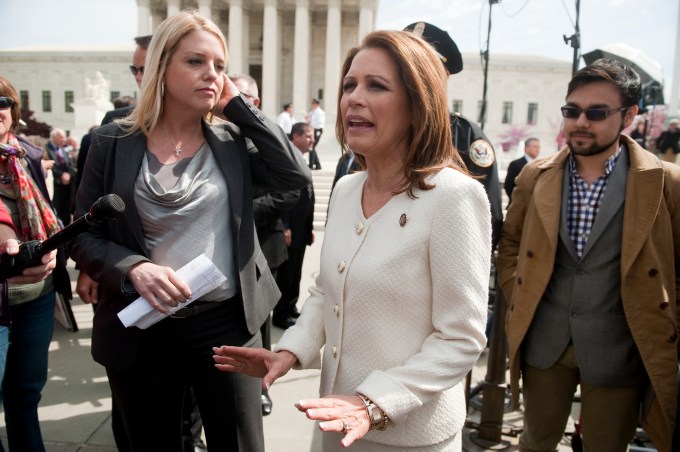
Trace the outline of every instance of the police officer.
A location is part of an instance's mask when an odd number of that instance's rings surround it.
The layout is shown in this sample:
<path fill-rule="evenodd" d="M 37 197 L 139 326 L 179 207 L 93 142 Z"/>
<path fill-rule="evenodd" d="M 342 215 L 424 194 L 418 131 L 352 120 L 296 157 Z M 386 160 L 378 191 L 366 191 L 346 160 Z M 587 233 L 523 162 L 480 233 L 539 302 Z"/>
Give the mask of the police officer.
<path fill-rule="evenodd" d="M 468 169 L 471 174 L 478 176 L 486 191 L 491 206 L 492 228 L 492 249 L 495 249 L 500 237 L 503 218 L 501 191 L 494 149 L 489 142 L 480 127 L 455 111 L 451 116 L 453 141 Z M 449 75 L 461 72 L 463 68 L 462 56 L 455 43 L 446 31 L 426 22 L 415 22 L 404 29 L 413 32 L 431 44 L 439 55 Z"/>

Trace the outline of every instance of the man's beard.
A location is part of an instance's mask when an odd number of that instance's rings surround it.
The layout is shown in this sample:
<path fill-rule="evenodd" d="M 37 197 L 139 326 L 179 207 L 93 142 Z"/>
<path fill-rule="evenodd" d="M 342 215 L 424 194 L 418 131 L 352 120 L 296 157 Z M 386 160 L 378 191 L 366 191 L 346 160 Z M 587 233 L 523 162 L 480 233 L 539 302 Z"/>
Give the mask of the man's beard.
<path fill-rule="evenodd" d="M 606 151 L 619 141 L 620 134 L 624 127 L 620 126 L 619 132 L 613 140 L 605 145 L 601 145 L 595 142 L 592 143 L 589 147 L 585 148 L 581 147 L 577 147 L 574 143 L 570 137 L 567 142 L 571 152 L 576 155 L 585 156 L 590 156 L 597 155 Z"/>

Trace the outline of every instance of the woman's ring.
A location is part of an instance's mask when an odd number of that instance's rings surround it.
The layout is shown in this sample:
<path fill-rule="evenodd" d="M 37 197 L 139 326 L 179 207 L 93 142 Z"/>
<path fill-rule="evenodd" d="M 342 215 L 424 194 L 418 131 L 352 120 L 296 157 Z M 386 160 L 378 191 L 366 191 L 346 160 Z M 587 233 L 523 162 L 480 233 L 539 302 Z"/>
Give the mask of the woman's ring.
<path fill-rule="evenodd" d="M 343 423 L 343 432 L 347 433 L 347 432 L 351 430 L 352 428 L 349 422 L 347 421 L 342 421 Z"/>

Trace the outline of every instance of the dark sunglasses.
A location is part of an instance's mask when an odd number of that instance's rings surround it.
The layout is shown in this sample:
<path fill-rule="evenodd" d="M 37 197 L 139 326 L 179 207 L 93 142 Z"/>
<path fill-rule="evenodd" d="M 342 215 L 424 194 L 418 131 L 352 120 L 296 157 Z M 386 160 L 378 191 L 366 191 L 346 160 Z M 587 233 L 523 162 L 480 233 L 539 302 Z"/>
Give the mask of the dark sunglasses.
<path fill-rule="evenodd" d="M 0 109 L 5 109 L 13 107 L 15 103 L 14 100 L 8 97 L 0 97 Z"/>
<path fill-rule="evenodd" d="M 133 76 L 137 76 L 138 73 L 144 74 L 144 66 L 137 67 L 133 65 L 130 65 L 129 68 Z"/>
<path fill-rule="evenodd" d="M 572 106 L 563 106 L 561 109 L 562 117 L 569 119 L 578 119 L 583 112 L 589 121 L 601 121 L 607 118 L 611 113 L 618 112 L 628 109 L 630 107 L 623 107 L 616 109 L 595 108 L 583 109 Z"/>

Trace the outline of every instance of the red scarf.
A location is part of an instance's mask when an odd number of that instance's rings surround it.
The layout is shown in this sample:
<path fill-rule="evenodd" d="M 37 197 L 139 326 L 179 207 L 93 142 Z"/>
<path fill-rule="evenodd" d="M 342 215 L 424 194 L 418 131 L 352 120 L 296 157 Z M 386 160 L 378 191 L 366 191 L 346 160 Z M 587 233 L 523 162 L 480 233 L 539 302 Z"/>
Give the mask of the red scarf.
<path fill-rule="evenodd" d="M 3 192 L 16 200 L 20 219 L 21 241 L 34 240 L 44 240 L 53 235 L 61 229 L 51 207 L 38 188 L 25 167 L 26 163 L 24 158 L 25 152 L 13 135 L 9 134 L 8 144 L 0 144 L 0 159 L 7 161 L 7 167 L 11 182 L 11 187 L 2 187 Z"/>

